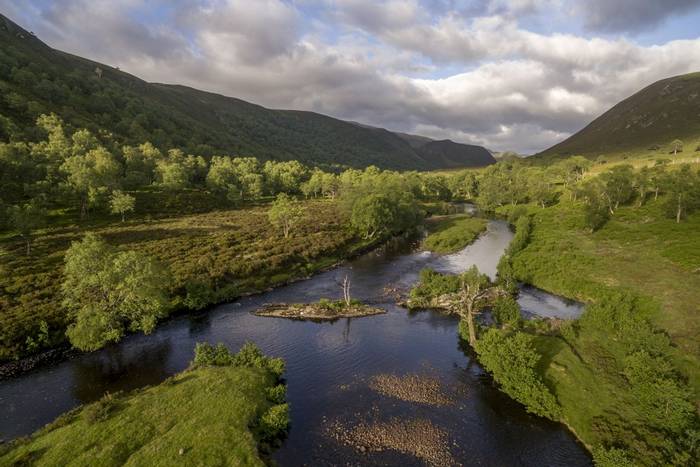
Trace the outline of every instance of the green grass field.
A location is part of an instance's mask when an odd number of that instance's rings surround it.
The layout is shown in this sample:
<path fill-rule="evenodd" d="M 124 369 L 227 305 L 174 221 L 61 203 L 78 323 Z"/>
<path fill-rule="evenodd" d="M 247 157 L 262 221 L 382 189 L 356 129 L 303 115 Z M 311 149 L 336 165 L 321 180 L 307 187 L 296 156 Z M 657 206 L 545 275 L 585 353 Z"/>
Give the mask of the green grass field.
<path fill-rule="evenodd" d="M 4 455 L 0 455 L 0 465 L 76 466 L 197 465 L 265 465 L 258 454 L 258 442 L 250 428 L 272 403 L 266 400 L 266 389 L 275 383 L 273 376 L 263 369 L 244 367 L 206 367 L 186 371 L 157 386 L 144 389 L 128 395 L 108 397 L 63 415 L 28 439 L 6 447 Z"/>
<path fill-rule="evenodd" d="M 465 215 L 459 215 L 455 216 L 441 217 L 430 220 L 427 225 L 429 234 L 425 239 L 423 243 L 423 247 L 434 252 L 444 254 L 452 253 L 460 250 L 472 243 L 486 228 L 488 221 L 485 219 L 472 217 Z"/>
<path fill-rule="evenodd" d="M 545 209 L 529 207 L 535 219 L 529 245 L 513 257 L 513 264 L 518 279 L 554 293 L 588 302 L 595 301 L 606 291 L 630 291 L 651 311 L 650 320 L 654 326 L 668 335 L 672 343 L 669 356 L 688 381 L 696 402 L 700 393 L 700 349 L 697 337 L 700 332 L 699 308 L 700 298 L 700 235 L 700 215 L 695 214 L 679 224 L 665 216 L 660 200 L 641 207 L 622 207 L 600 231 L 590 234 L 583 229 L 580 208 L 567 202 Z M 534 343 L 543 357 L 539 369 L 562 406 L 563 419 L 589 447 L 601 444 L 623 445 L 642 456 L 643 465 L 653 465 L 661 459 L 651 457 L 661 450 L 665 442 L 663 435 L 648 428 L 648 421 L 639 410 L 639 404 L 624 375 L 626 349 L 612 334 L 589 330 L 561 337 L 538 335 Z"/>
<path fill-rule="evenodd" d="M 147 212 L 122 223 L 113 218 L 96 218 L 79 226 L 66 220 L 66 216 L 58 216 L 52 227 L 37 233 L 30 256 L 25 255 L 23 243 L 18 237 L 7 235 L 0 240 L 0 269 L 12 273 L 0 274 L 0 361 L 28 354 L 27 337 L 36 337 L 42 320 L 48 324 L 50 339 L 44 346 L 56 345 L 65 339 L 64 332 L 69 319 L 61 305 L 60 291 L 64 253 L 73 241 L 79 240 L 88 231 L 94 231 L 112 245 L 145 253 L 168 265 L 173 277 L 173 310 L 184 307 L 188 296 L 196 298 L 199 306 L 230 300 L 244 293 L 262 290 L 311 273 L 328 266 L 366 246 L 370 242 L 358 240 L 350 230 L 344 217 L 332 201 L 317 200 L 304 202 L 305 216 L 287 240 L 268 222 L 266 205 L 236 209 L 177 215 L 173 212 L 170 217 L 150 218 Z"/>

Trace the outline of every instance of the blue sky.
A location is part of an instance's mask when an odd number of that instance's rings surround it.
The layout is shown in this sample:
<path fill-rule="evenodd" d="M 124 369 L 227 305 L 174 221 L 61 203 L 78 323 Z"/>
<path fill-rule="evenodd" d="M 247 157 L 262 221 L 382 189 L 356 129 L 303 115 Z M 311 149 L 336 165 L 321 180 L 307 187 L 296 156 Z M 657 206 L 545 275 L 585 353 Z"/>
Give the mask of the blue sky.
<path fill-rule="evenodd" d="M 575 132 L 617 102 L 660 78 L 700 70 L 700 0 L 269 0 L 203 0 L 199 1 L 131 0 L 32 0 L 26 1 L 0 0 L 0 11 L 54 47 L 115 66 L 150 81 L 184 84 L 273 107 L 311 110 L 341 118 L 434 137 L 481 144 L 496 150 L 515 150 L 526 153 L 539 151 Z"/>

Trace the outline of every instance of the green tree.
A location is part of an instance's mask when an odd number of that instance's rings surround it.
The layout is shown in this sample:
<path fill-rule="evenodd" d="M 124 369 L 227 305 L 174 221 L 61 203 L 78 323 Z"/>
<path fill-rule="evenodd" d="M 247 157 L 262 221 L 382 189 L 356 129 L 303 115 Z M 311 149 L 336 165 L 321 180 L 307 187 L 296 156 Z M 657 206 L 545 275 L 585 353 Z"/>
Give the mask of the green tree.
<path fill-rule="evenodd" d="M 45 226 L 47 214 L 45 209 L 41 208 L 37 203 L 33 202 L 24 204 L 20 206 L 12 206 L 10 209 L 10 223 L 13 228 L 19 232 L 25 242 L 27 255 L 31 254 L 31 249 L 32 233 L 36 230 Z"/>
<path fill-rule="evenodd" d="M 255 199 L 262 196 L 264 189 L 264 178 L 260 171 L 259 161 L 255 158 L 231 158 L 227 156 L 213 156 L 206 179 L 206 183 L 210 190 L 221 195 L 225 195 L 229 200 L 233 202 L 244 199 Z"/>
<path fill-rule="evenodd" d="M 286 161 L 282 162 L 268 161 L 263 165 L 263 170 L 269 192 L 272 194 L 283 192 L 289 194 L 300 193 L 302 184 L 308 176 L 308 169 L 297 161 Z"/>
<path fill-rule="evenodd" d="M 268 212 L 268 217 L 271 223 L 276 227 L 282 229 L 285 238 L 289 237 L 291 230 L 295 224 L 297 224 L 304 214 L 302 207 L 294 199 L 289 197 L 286 193 L 280 193 L 272 204 Z"/>
<path fill-rule="evenodd" d="M 625 164 L 616 166 L 598 176 L 599 185 L 599 192 L 606 204 L 609 210 L 612 216 L 615 210 L 622 204 L 630 200 L 634 192 L 634 171 L 631 165 Z"/>
<path fill-rule="evenodd" d="M 476 350 L 480 357 L 480 361 L 493 376 L 505 392 L 518 401 L 525 405 L 528 411 L 533 413 L 556 421 L 560 418 L 561 409 L 554 396 L 545 385 L 535 371 L 541 357 L 532 345 L 532 337 L 522 332 L 517 332 L 509 334 L 501 330 L 491 328 L 486 331 L 476 346 Z"/>
<path fill-rule="evenodd" d="M 675 140 L 671 142 L 671 151 L 673 152 L 674 156 L 676 156 L 678 152 L 682 152 L 683 150 L 683 142 L 679 139 L 675 139 Z"/>
<path fill-rule="evenodd" d="M 62 165 L 61 169 L 67 174 L 67 185 L 79 196 L 81 218 L 88 214 L 88 208 L 97 199 L 96 195 L 117 186 L 121 168 L 111 154 L 102 146 L 92 147 L 92 143 L 83 133 L 82 138 L 78 138 L 74 147 L 74 155 L 70 156 Z"/>
<path fill-rule="evenodd" d="M 64 280 L 62 284 L 63 304 L 71 314 L 72 322 L 66 332 L 73 346 L 82 350 L 95 350 L 110 342 L 118 341 L 127 330 L 149 333 L 154 329 L 157 319 L 164 316 L 168 305 L 167 292 L 169 284 L 169 275 L 157 262 L 134 251 L 117 251 L 91 232 L 81 241 L 72 243 L 65 256 Z"/>
<path fill-rule="evenodd" d="M 683 164 L 679 170 L 668 173 L 666 181 L 666 191 L 669 197 L 666 205 L 669 213 L 675 217 L 677 223 L 680 223 L 683 217 L 692 212 L 700 206 L 700 177 L 697 173 L 693 173 L 689 164 Z"/>
<path fill-rule="evenodd" d="M 540 169 L 531 169 L 527 171 L 523 171 L 526 178 L 527 191 L 527 195 L 530 201 L 535 203 L 544 208 L 549 205 L 554 204 L 557 200 L 557 193 L 553 185 L 551 175 L 545 171 Z"/>
<path fill-rule="evenodd" d="M 122 222 L 126 221 L 125 220 L 125 216 L 127 212 L 133 212 L 135 207 L 135 198 L 132 196 L 119 190 L 112 191 L 110 202 L 110 206 L 112 214 L 117 214 L 121 215 Z"/>
<path fill-rule="evenodd" d="M 351 216 L 351 225 L 364 239 L 371 239 L 377 236 L 382 236 L 390 232 L 391 222 L 393 215 L 392 203 L 389 197 L 382 194 L 370 194 L 358 200 L 353 206 Z"/>
<path fill-rule="evenodd" d="M 599 179 L 594 179 L 582 184 L 577 190 L 577 197 L 580 197 L 584 202 L 584 226 L 592 233 L 604 226 L 610 218 L 610 210 L 608 200 L 604 197 L 602 192 L 604 188 Z"/>

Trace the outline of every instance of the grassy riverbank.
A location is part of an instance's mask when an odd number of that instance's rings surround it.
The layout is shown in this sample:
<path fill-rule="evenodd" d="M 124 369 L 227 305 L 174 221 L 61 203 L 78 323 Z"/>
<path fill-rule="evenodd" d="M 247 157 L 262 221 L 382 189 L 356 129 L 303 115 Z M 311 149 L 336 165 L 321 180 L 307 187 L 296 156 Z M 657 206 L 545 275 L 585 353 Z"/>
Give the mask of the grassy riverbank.
<path fill-rule="evenodd" d="M 81 465 L 265 465 L 258 451 L 274 423 L 272 413 L 277 411 L 279 400 L 269 400 L 279 376 L 263 365 L 255 365 L 250 361 L 238 366 L 200 366 L 176 375 L 159 385 L 124 395 L 106 396 L 101 400 L 65 414 L 30 437 L 8 445 L 0 456 L 0 465 L 27 465 L 50 466 Z M 285 392 L 277 391 L 282 399 Z"/>
<path fill-rule="evenodd" d="M 371 242 L 359 239 L 350 229 L 346 217 L 332 201 L 314 200 L 303 203 L 305 215 L 287 239 L 269 223 L 266 205 L 198 213 L 176 214 L 156 219 L 145 217 L 119 222 L 96 219 L 82 226 L 66 223 L 60 215 L 33 242 L 31 255 L 25 255 L 23 242 L 14 236 L 0 241 L 0 268 L 8 273 L 0 275 L 0 361 L 19 357 L 43 347 L 50 347 L 64 342 L 69 318 L 61 304 L 60 291 L 65 252 L 72 242 L 81 239 L 87 231 L 92 231 L 114 246 L 147 254 L 166 265 L 172 275 L 172 310 L 184 308 L 199 308 L 231 299 L 245 293 L 257 291 L 304 276 L 329 266 L 367 247 Z"/>
<path fill-rule="evenodd" d="M 486 219 L 472 217 L 465 215 L 455 215 L 431 219 L 427 224 L 429 235 L 424 239 L 423 246 L 427 249 L 436 253 L 447 254 L 457 252 L 472 243 L 479 235 L 485 231 L 488 223 Z"/>
<path fill-rule="evenodd" d="M 528 207 L 533 220 L 528 244 L 512 257 L 513 270 L 518 279 L 554 293 L 592 303 L 579 321 L 547 335 L 542 333 L 535 336 L 533 344 L 541 355 L 538 371 L 561 405 L 562 419 L 597 456 L 598 461 L 605 455 L 622 455 L 637 465 L 686 465 L 692 458 L 691 433 L 698 418 L 692 407 L 697 404 L 700 384 L 699 351 L 697 337 L 700 330 L 697 311 L 700 300 L 700 238 L 697 234 L 700 223 L 700 216 L 693 215 L 680 225 L 664 216 L 660 200 L 641 207 L 621 207 L 604 227 L 592 234 L 583 229 L 581 207 L 565 202 L 546 209 Z M 607 449 L 607 454 L 601 454 L 601 447 Z"/>

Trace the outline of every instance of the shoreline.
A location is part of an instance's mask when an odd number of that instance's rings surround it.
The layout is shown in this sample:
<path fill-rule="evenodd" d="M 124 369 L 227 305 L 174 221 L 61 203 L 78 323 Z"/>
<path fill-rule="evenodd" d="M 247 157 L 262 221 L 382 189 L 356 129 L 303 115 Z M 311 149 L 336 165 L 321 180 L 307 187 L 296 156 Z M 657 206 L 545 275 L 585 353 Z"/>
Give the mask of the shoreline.
<path fill-rule="evenodd" d="M 305 274 L 289 278 L 278 283 L 274 283 L 263 289 L 252 289 L 241 293 L 232 298 L 212 303 L 200 310 L 182 309 L 177 309 L 159 322 L 157 327 L 174 319 L 183 316 L 192 316 L 199 313 L 207 313 L 217 306 L 228 303 L 232 303 L 242 298 L 259 295 L 276 289 L 312 278 L 316 275 L 336 268 L 351 260 L 384 247 L 393 240 L 408 234 L 403 234 L 383 239 L 378 239 L 368 244 L 351 251 L 347 255 L 340 258 L 332 263 Z M 58 345 L 35 354 L 13 360 L 0 362 L 0 382 L 26 374 L 35 369 L 51 365 L 74 358 L 80 355 L 91 353 L 81 351 L 70 346 L 67 340 Z M 319 261 L 325 259 L 320 257 Z"/>
<path fill-rule="evenodd" d="M 334 321 L 343 318 L 357 318 L 387 313 L 384 309 L 370 306 L 365 304 L 354 304 L 348 305 L 342 304 L 337 310 L 335 307 L 319 303 L 303 304 L 296 304 L 278 303 L 276 304 L 266 304 L 261 308 L 250 313 L 256 316 L 298 320 L 321 321 Z"/>

